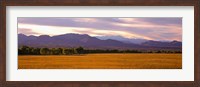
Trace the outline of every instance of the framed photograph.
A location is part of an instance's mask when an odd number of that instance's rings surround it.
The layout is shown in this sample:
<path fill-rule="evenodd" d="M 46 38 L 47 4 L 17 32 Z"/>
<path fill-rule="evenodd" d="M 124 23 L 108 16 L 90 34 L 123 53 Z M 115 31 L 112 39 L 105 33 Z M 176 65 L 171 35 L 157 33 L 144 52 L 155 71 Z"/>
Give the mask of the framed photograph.
<path fill-rule="evenodd" d="M 0 18 L 1 22 L 0 37 L 1 39 L 0 44 L 0 85 L 3 87 L 80 87 L 149 87 L 180 87 L 184 86 L 191 87 L 200 87 L 200 58 L 199 51 L 200 47 L 199 24 L 199 0 L 153 0 L 149 1 L 141 0 L 105 0 L 101 1 L 97 0 L 71 0 L 67 1 L 55 0 L 42 1 L 34 0 L 22 0 L 18 1 L 12 0 L 7 1 L 3 0 L 0 4 L 1 14 Z"/>

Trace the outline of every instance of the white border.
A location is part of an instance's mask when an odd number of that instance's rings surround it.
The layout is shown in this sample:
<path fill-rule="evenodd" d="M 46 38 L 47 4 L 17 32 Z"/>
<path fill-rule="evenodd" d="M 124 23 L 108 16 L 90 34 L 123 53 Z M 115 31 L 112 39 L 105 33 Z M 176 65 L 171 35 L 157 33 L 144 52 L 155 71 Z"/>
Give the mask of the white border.
<path fill-rule="evenodd" d="M 6 25 L 7 23 L 6 44 L 7 44 L 6 51 L 6 80 L 9 81 L 194 81 L 194 6 L 120 6 L 113 6 L 109 7 L 103 6 L 102 7 L 96 6 L 92 7 L 92 6 L 86 7 L 88 6 L 77 6 L 75 7 L 71 6 L 67 6 L 63 7 L 59 6 L 55 7 L 51 6 L 47 6 L 43 7 L 39 6 L 7 6 L 6 9 L 7 20 Z M 17 17 L 183 17 L 183 35 L 182 39 L 183 43 L 183 60 L 182 65 L 183 63 L 183 69 L 124 69 L 52 69 L 42 69 L 18 70 L 17 67 Z"/>

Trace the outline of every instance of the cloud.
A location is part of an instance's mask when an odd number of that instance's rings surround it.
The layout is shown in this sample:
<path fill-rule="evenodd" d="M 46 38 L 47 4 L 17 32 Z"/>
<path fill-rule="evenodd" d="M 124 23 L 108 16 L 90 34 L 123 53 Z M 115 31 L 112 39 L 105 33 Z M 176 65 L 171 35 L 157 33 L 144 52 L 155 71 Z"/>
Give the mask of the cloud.
<path fill-rule="evenodd" d="M 106 36 L 119 35 L 128 38 L 141 38 L 145 39 L 162 40 L 182 40 L 182 18 L 112 18 L 108 17 L 102 18 L 64 18 L 65 17 L 57 18 L 43 18 L 45 17 L 39 18 L 25 18 L 21 17 L 23 18 L 18 18 L 18 23 L 19 29 L 22 28 L 27 28 L 32 30 L 32 32 L 36 32 L 40 34 L 44 34 L 55 35 L 67 33 L 83 33 L 95 36 L 101 35 L 102 36 Z"/>
<path fill-rule="evenodd" d="M 85 19 L 81 18 L 76 18 L 72 21 L 85 23 L 90 23 L 97 22 L 97 19 L 93 18 L 83 18 Z"/>
<path fill-rule="evenodd" d="M 171 18 L 173 17 L 169 18 L 171 17 L 167 18 L 168 17 L 164 18 L 118 18 L 118 20 L 120 20 L 126 23 L 139 23 L 139 24 L 143 23 L 144 25 L 144 23 L 149 24 L 164 25 L 172 25 L 170 24 L 177 25 L 182 25 L 182 18 Z"/>
<path fill-rule="evenodd" d="M 25 33 L 27 35 L 37 35 L 41 33 L 33 32 L 32 29 L 24 28 L 19 28 L 18 30 L 18 34 Z"/>
<path fill-rule="evenodd" d="M 63 34 L 70 33 L 88 34 L 92 36 L 102 36 L 107 35 L 105 36 L 114 35 L 112 36 L 118 35 L 129 38 L 138 38 L 151 39 L 151 38 L 144 36 L 128 32 L 122 31 L 116 31 L 108 30 L 104 30 L 89 28 L 73 27 L 66 27 L 50 26 L 45 26 L 37 25 L 29 24 L 25 24 L 19 23 L 18 25 L 19 27 L 17 28 L 21 31 L 19 32 L 23 31 L 20 29 L 31 29 L 31 27 L 33 31 L 30 32 L 39 32 L 37 33 L 32 33 L 32 34 L 37 36 L 40 35 L 46 34 L 51 36 Z M 25 31 L 24 33 L 26 33 Z"/>

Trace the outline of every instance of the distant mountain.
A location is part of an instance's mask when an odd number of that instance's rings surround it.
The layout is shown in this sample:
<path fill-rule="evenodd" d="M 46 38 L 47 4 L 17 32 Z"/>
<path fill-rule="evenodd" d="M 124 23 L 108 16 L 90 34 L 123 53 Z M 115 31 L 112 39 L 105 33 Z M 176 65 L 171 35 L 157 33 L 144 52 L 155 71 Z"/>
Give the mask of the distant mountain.
<path fill-rule="evenodd" d="M 125 38 L 121 36 L 97 36 L 98 39 L 104 40 L 111 39 L 119 41 L 126 43 L 129 43 L 140 44 L 149 40 L 141 39 L 133 39 Z"/>
<path fill-rule="evenodd" d="M 149 40 L 151 41 L 147 41 L 143 43 L 141 43 L 141 45 L 146 46 L 159 47 L 182 47 L 182 42 L 176 41 L 175 40 L 171 42 L 165 42 L 157 41 Z"/>
<path fill-rule="evenodd" d="M 39 36 L 27 36 L 23 34 L 18 34 L 18 45 L 19 47 L 24 45 L 32 47 L 46 47 L 50 48 L 67 47 L 65 48 L 77 47 L 81 46 L 85 48 L 94 49 L 144 49 L 177 49 L 175 50 L 179 49 L 180 51 L 182 43 L 177 41 L 169 42 L 150 41 L 147 41 L 140 44 L 130 43 L 125 43 L 121 41 L 110 39 L 102 40 L 95 37 L 92 37 L 86 34 L 77 34 L 69 33 L 71 34 L 66 34 L 54 36 L 43 35 Z"/>

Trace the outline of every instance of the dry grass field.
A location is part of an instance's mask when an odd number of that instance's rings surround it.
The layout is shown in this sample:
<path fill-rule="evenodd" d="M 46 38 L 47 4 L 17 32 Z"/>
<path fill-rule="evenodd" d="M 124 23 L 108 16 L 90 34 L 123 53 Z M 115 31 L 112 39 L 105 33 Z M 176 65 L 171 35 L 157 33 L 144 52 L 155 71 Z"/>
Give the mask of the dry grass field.
<path fill-rule="evenodd" d="M 54 55 L 48 56 L 50 55 L 45 56 L 41 55 L 37 56 L 33 55 L 22 56 L 18 56 L 18 68 L 21 69 L 181 69 L 182 67 L 182 55 L 180 54 L 126 54 L 120 53 L 122 54 L 93 54 L 79 55 L 63 56 L 65 55 L 58 56 Z"/>

